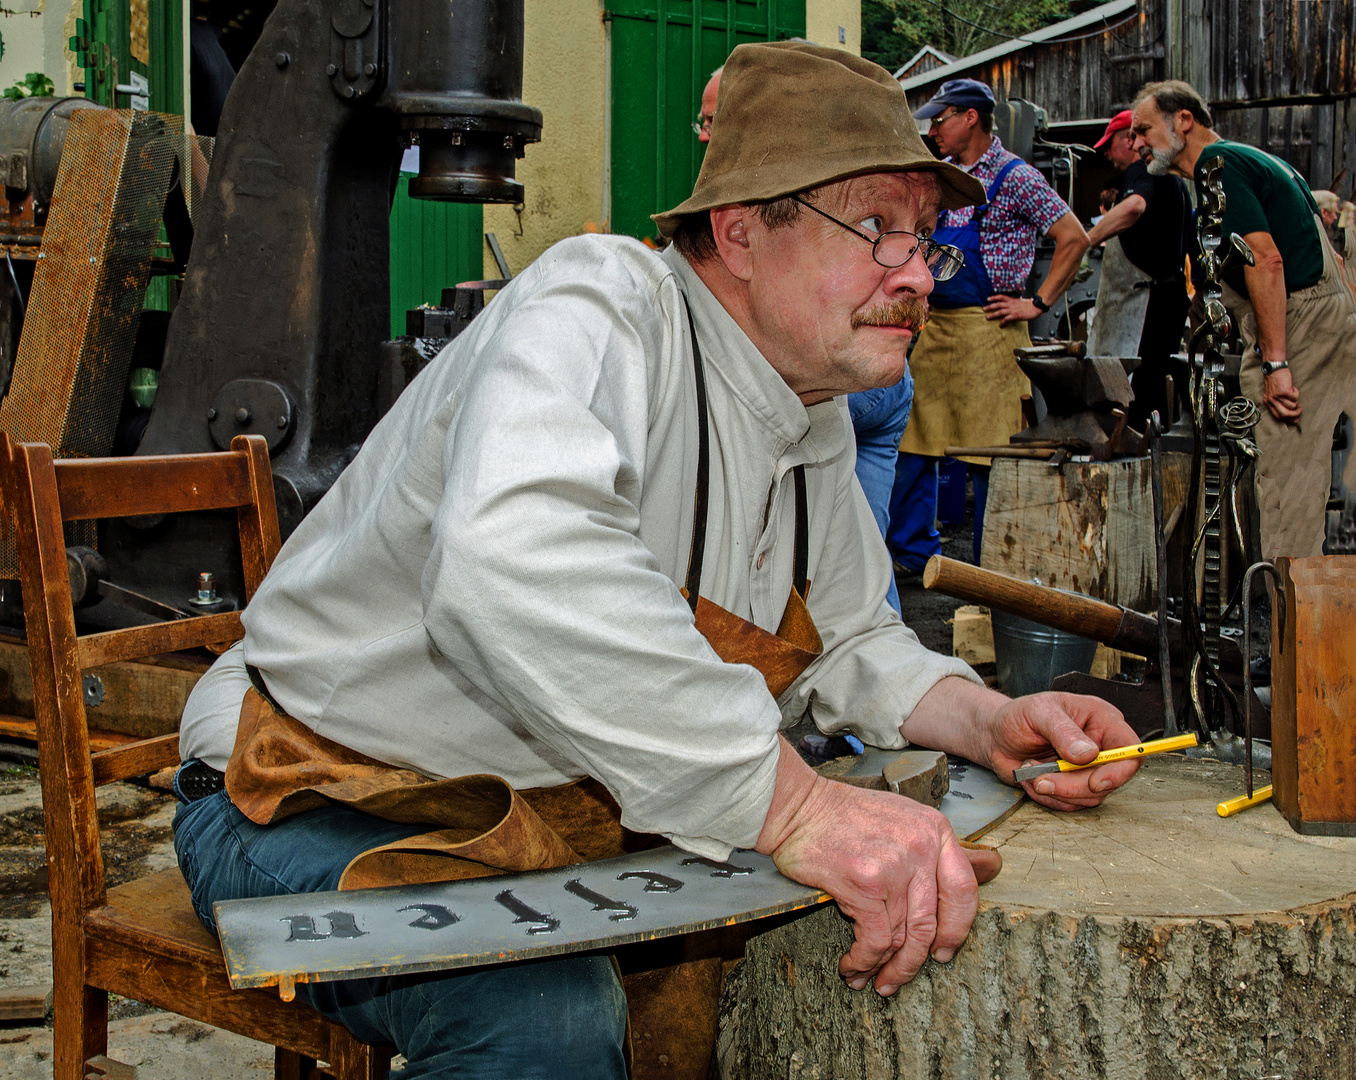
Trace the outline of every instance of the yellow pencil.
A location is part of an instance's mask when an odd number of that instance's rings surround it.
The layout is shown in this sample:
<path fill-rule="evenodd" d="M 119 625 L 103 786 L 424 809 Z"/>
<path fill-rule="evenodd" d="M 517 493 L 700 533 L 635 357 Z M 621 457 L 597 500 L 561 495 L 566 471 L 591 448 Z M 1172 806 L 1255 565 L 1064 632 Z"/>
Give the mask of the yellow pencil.
<path fill-rule="evenodd" d="M 1273 790 L 1272 784 L 1256 789 L 1252 797 L 1242 796 L 1217 804 L 1217 812 L 1220 817 L 1227 817 L 1246 809 L 1258 805 L 1271 799 Z"/>
<path fill-rule="evenodd" d="M 1194 732 L 1173 737 L 1106 750 L 1098 754 L 1092 761 L 1081 765 L 1062 760 L 1034 765 L 1014 770 L 1014 779 L 1020 782 L 1042 775 L 1057 772 L 1069 772 L 1093 767 L 1102 764 L 1197 746 L 1198 740 Z"/>

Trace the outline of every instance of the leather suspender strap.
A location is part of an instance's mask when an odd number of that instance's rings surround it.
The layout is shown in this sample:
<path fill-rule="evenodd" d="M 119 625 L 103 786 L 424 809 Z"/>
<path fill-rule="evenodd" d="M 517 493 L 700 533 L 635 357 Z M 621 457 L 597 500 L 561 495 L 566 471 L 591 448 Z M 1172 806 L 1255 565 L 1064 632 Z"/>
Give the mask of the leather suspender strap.
<path fill-rule="evenodd" d="M 795 546 L 793 580 L 794 587 L 804 601 L 807 597 L 808 543 L 808 508 L 804 464 L 793 467 L 795 497 Z"/>
<path fill-rule="evenodd" d="M 697 478 L 694 496 L 694 519 L 688 569 L 685 582 L 688 604 L 695 615 L 697 607 L 706 536 L 709 499 L 709 419 L 703 361 L 690 305 L 684 300 L 691 338 L 699 425 Z M 793 468 L 795 487 L 795 552 L 793 578 L 794 586 L 803 599 L 806 595 L 808 564 L 808 504 L 803 464 Z"/>
<path fill-rule="evenodd" d="M 703 362 L 691 309 L 684 296 L 684 301 L 691 337 L 698 415 L 699 433 L 697 476 L 694 498 L 694 518 L 688 570 L 686 580 L 687 597 L 690 608 L 696 614 L 707 527 L 709 487 L 709 420 Z"/>

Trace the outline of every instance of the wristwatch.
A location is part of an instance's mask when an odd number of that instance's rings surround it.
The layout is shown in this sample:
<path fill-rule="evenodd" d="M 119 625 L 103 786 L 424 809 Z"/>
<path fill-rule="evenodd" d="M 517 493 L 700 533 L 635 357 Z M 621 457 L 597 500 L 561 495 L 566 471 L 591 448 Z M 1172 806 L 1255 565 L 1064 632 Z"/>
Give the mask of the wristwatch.
<path fill-rule="evenodd" d="M 1281 369 L 1289 369 L 1288 361 L 1284 360 L 1278 361 L 1264 361 L 1261 366 L 1264 376 L 1269 376 Z"/>
<path fill-rule="evenodd" d="M 1050 305 L 1045 302 L 1037 293 L 1030 298 L 1031 302 L 1043 313 L 1047 313 L 1051 310 Z"/>

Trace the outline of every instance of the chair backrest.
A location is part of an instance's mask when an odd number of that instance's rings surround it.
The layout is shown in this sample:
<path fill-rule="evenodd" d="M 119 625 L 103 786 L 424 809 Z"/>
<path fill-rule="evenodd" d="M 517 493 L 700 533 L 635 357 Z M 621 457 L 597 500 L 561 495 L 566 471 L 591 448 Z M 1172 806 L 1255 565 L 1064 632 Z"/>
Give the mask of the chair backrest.
<path fill-rule="evenodd" d="M 105 901 L 104 875 L 95 805 L 95 786 L 150 772 L 178 761 L 177 733 L 90 753 L 81 671 L 117 661 L 236 641 L 243 635 L 239 612 L 226 612 L 81 636 L 76 633 L 63 526 L 65 521 L 236 508 L 247 599 L 253 595 L 281 545 L 266 441 L 261 436 L 237 436 L 230 451 L 220 453 L 54 461 L 46 444 L 18 444 L 0 432 L 0 491 L 17 547 L 32 677 L 54 921 L 77 920 Z"/>

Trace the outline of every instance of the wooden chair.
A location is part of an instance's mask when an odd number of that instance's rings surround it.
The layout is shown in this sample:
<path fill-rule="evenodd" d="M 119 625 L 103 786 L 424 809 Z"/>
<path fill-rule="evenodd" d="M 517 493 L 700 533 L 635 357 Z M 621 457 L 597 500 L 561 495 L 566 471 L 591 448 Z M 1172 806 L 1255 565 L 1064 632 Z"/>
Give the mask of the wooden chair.
<path fill-rule="evenodd" d="M 82 670 L 128 659 L 238 640 L 243 634 L 238 611 L 76 637 L 62 521 L 237 508 L 247 597 L 253 595 L 281 544 L 266 441 L 257 435 L 236 437 L 227 453 L 53 461 L 48 445 L 17 444 L 0 434 L 0 493 L 15 525 L 34 692 L 52 912 L 55 1029 L 54 1080 L 78 1080 L 107 1067 L 107 991 L 274 1045 L 278 1080 L 305 1080 L 319 1061 L 339 1080 L 372 1080 L 386 1074 L 391 1048 L 368 1045 L 299 1002 L 283 1003 L 275 993 L 229 988 L 218 942 L 203 928 L 193 912 L 187 888 L 177 868 L 107 890 L 95 802 L 96 786 L 148 773 L 179 762 L 177 733 L 90 753 L 82 688 Z"/>

